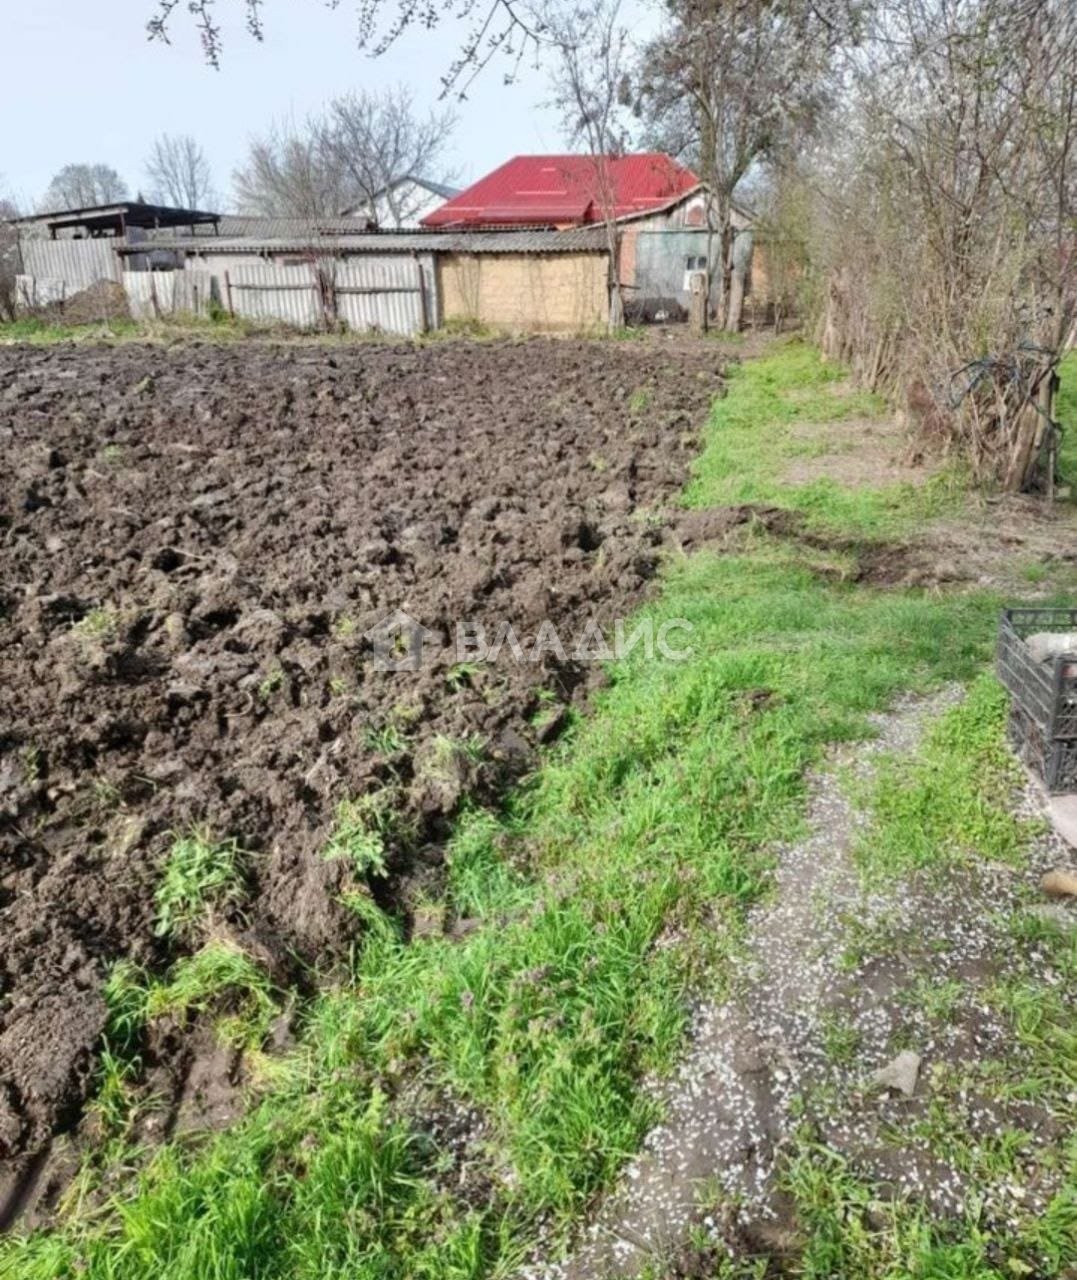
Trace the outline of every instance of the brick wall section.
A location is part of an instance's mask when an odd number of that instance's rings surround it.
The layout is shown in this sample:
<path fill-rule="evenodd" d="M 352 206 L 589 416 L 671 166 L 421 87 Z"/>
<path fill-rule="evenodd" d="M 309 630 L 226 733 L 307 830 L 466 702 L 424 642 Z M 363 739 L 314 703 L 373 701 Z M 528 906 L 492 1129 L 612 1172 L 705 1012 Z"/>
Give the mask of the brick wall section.
<path fill-rule="evenodd" d="M 446 321 L 475 322 L 522 332 L 582 331 L 604 326 L 608 319 L 606 256 L 600 253 L 560 254 L 444 254 L 437 256 L 437 271 L 443 316 Z"/>

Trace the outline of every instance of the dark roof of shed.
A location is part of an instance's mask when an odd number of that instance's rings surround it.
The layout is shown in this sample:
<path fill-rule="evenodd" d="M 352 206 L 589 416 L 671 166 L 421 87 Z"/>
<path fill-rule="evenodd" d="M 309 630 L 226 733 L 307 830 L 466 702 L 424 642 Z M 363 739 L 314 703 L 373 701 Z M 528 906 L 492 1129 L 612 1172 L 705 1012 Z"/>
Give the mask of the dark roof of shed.
<path fill-rule="evenodd" d="M 152 242 L 122 246 L 117 251 L 123 254 L 146 253 L 148 249 L 184 251 L 202 254 L 221 254 L 308 253 L 320 249 L 352 253 L 413 253 L 436 252 L 474 253 L 534 253 L 605 252 L 607 248 L 605 229 L 589 227 L 557 231 L 506 231 L 433 233 L 420 231 L 376 232 L 361 234 L 247 239 L 207 236 L 175 238 L 155 238 Z"/>
<path fill-rule="evenodd" d="M 221 216 L 207 211 L 183 209 L 171 206 L 156 205 L 138 201 L 120 201 L 110 204 L 39 213 L 13 220 L 16 225 L 42 224 L 51 230 L 63 228 L 80 228 L 91 231 L 114 230 L 118 232 L 131 227 L 145 229 L 170 228 L 200 224 L 216 224 Z"/>

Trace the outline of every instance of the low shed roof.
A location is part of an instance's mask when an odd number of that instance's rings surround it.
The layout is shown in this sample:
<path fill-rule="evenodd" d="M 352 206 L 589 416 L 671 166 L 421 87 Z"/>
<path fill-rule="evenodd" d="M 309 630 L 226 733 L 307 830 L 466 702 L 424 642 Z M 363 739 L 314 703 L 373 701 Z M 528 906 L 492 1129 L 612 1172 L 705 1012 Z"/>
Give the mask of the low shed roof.
<path fill-rule="evenodd" d="M 394 232 L 297 238 L 233 239 L 226 237 L 155 238 L 152 242 L 118 247 L 118 252 L 126 255 L 169 250 L 201 255 L 254 255 L 322 253 L 423 253 L 438 252 L 461 253 L 598 253 L 607 251 L 605 228 L 600 227 L 552 231 L 480 232 L 466 233 Z"/>

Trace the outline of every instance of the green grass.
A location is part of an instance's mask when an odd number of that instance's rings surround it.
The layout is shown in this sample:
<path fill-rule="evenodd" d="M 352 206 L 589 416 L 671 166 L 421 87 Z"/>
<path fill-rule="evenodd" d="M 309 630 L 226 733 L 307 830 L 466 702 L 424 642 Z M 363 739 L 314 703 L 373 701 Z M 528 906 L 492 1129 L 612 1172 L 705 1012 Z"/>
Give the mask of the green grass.
<path fill-rule="evenodd" d="M 846 1161 L 826 1147 L 803 1139 L 784 1179 L 797 1209 L 804 1240 L 796 1274 L 808 1280 L 830 1280 L 834 1277 L 879 1280 L 1002 1280 L 1006 1276 L 1032 1273 L 997 1269 L 992 1260 L 994 1237 L 979 1224 L 974 1206 L 964 1220 L 941 1228 L 927 1213 L 904 1201 L 888 1202 L 880 1198 L 877 1189 L 859 1179 Z"/>
<path fill-rule="evenodd" d="M 103 643 L 112 639 L 118 630 L 120 619 L 113 607 L 106 605 L 92 609 L 71 628 L 73 634 L 85 640 L 96 640 Z"/>
<path fill-rule="evenodd" d="M 865 391 L 839 394 L 847 375 L 839 365 L 821 362 L 815 348 L 792 341 L 774 355 L 737 366 L 730 371 L 730 394 L 717 404 L 686 500 L 693 508 L 756 502 L 803 512 L 810 526 L 852 537 L 896 536 L 918 523 L 955 507 L 965 496 L 959 476 L 945 472 L 916 487 L 910 484 L 846 487 L 826 477 L 799 486 L 782 480 L 790 459 L 805 447 L 793 434 L 797 427 L 879 415 L 885 410 L 882 398 Z"/>
<path fill-rule="evenodd" d="M 854 857 L 866 875 L 875 879 L 900 878 L 919 870 L 941 871 L 986 860 L 1021 866 L 1030 837 L 1038 826 L 1014 815 L 1011 799 L 1022 778 L 1021 768 L 1005 742 L 1008 697 L 993 676 L 983 676 L 972 683 L 965 701 L 948 711 L 930 728 L 913 756 L 895 755 L 881 761 L 864 798 L 874 820 L 855 845 Z"/>
<path fill-rule="evenodd" d="M 399 790 L 389 785 L 358 797 L 344 799 L 337 805 L 336 820 L 324 853 L 326 860 L 345 859 L 360 881 L 372 877 L 384 877 L 388 872 L 388 858 L 394 845 L 405 848 L 409 846 L 414 834 L 409 824 L 401 819 Z"/>
<path fill-rule="evenodd" d="M 160 342 L 188 338 L 219 343 L 228 343 L 258 336 L 300 341 L 310 340 L 339 345 L 343 343 L 371 341 L 371 335 L 356 332 L 345 335 L 303 334 L 283 326 L 229 316 L 227 312 L 219 311 L 215 316 L 207 318 L 179 314 L 155 320 L 135 320 L 125 317 L 75 324 L 29 316 L 0 324 L 0 343 L 54 344 L 71 342 L 120 344 L 133 341 Z"/>
<path fill-rule="evenodd" d="M 257 1048 L 265 1036 L 276 1010 L 268 977 L 249 955 L 233 943 L 212 939 L 195 954 L 177 961 L 164 981 L 151 981 L 145 991 L 144 1015 L 147 1023 L 168 1015 L 182 1024 L 193 1015 L 211 1013 L 215 1015 L 218 1034 L 222 1042 L 237 1047 Z"/>
<path fill-rule="evenodd" d="M 209 831 L 195 829 L 173 841 L 165 863 L 163 875 L 155 894 L 156 915 L 155 932 L 159 937 L 190 938 L 207 925 L 212 914 L 240 901 L 243 896 L 240 849 L 236 840 L 216 841 Z"/>
<path fill-rule="evenodd" d="M 69 325 L 33 317 L 28 317 L 9 322 L 0 323 L 0 342 L 21 342 L 46 344 L 80 340 L 98 340 L 104 338 L 128 338 L 137 336 L 140 331 L 136 322 L 121 318 L 81 325 Z"/>
<path fill-rule="evenodd" d="M 135 963 L 123 960 L 113 967 L 105 987 L 105 1000 L 109 1015 L 106 1034 L 109 1050 L 120 1062 L 137 1062 L 146 1026 L 166 1016 L 183 1025 L 195 1015 L 213 1014 L 221 1041 L 239 1047 L 258 1048 L 277 1010 L 272 983 L 256 962 L 237 943 L 213 937 L 192 954 L 178 959 L 162 977 L 153 977 Z"/>
<path fill-rule="evenodd" d="M 814 1123 L 805 1121 L 782 1179 L 795 1205 L 800 1237 L 796 1274 L 811 1277 L 851 1276 L 874 1280 L 955 1277 L 971 1280 L 1067 1275 L 1077 1262 L 1077 1154 L 1072 1137 L 1077 1117 L 1077 1036 L 1073 1028 L 1071 993 L 1077 980 L 1077 933 L 1019 910 L 1010 917 L 1004 978 L 969 979 L 921 973 L 898 994 L 898 1001 L 942 1028 L 954 1019 L 991 1006 L 1011 1029 L 991 1057 L 979 1052 L 955 1060 L 937 1059 L 923 1082 L 925 1108 L 910 1117 L 895 1115 L 878 1136 L 900 1149 L 916 1144 L 962 1175 L 971 1191 L 964 1211 L 952 1219 L 934 1215 L 913 1196 L 892 1198 L 824 1142 Z M 931 724 L 913 755 L 886 757 L 858 798 L 871 819 L 853 853 L 874 888 L 913 874 L 979 874 L 985 861 L 1022 867 L 1039 822 L 1015 816 L 1012 800 L 1022 772 L 1004 744 L 1006 699 L 994 677 L 984 674 L 971 683 L 966 699 Z M 930 935 L 858 938 L 849 928 L 863 959 L 897 950 L 906 960 L 932 941 Z M 1035 1110 L 1016 1110 L 1008 1124 L 985 1132 L 978 1101 L 987 1098 Z M 993 1195 L 1013 1187 L 1025 1190 L 1008 1202 L 1004 1225 L 984 1207 Z M 1053 1177 L 1043 1209 L 1026 1193 L 1043 1189 L 1046 1177 Z M 827 1033 L 844 1049 L 845 1025 Z"/>
<path fill-rule="evenodd" d="M 0 1270 L 22 1278 L 79 1274 L 92 1280 L 238 1280 L 249 1277 L 461 1278 L 508 1274 L 542 1228 L 565 1233 L 635 1151 L 658 1111 L 641 1078 L 671 1069 L 682 1043 L 689 997 L 705 979 L 710 995 L 720 994 L 732 970 L 744 910 L 769 886 L 769 845 L 797 830 L 805 804 L 805 774 L 831 743 L 869 735 L 869 717 L 901 691 L 974 678 L 989 658 L 998 602 L 983 593 L 935 597 L 913 592 L 876 592 L 816 575 L 795 547 L 751 535 L 737 555 L 703 555 L 671 565 L 648 617 L 691 623 L 689 661 L 647 661 L 639 649 L 616 668 L 591 717 L 572 728 L 534 779 L 509 797 L 504 812 L 466 811 L 449 846 L 448 914 L 478 922 L 461 942 L 432 936 L 410 945 L 365 891 L 347 899 L 366 924 L 347 979 L 301 1007 L 299 1044 L 251 1114 L 220 1135 L 164 1146 L 103 1213 L 70 1215 L 52 1232 L 0 1244 Z M 872 399 L 838 394 L 841 373 L 799 345 L 739 371 L 714 415 L 688 499 L 694 504 L 777 499 L 852 537 L 902 527 L 948 496 L 901 489 L 850 493 L 822 485 L 789 492 L 778 481 L 789 424 L 875 410 Z M 116 1029 L 167 1010 L 187 1018 L 231 999 L 246 1017 L 249 1043 L 266 1024 L 273 996 L 251 971 L 223 980 L 240 959 L 199 954 L 148 989 L 117 982 L 111 1005 Z M 392 820 L 373 802 L 352 802 L 338 817 L 328 850 L 366 875 L 378 872 Z M 431 1113 L 464 1105 L 484 1120 L 478 1182 L 462 1186 L 451 1154 L 430 1143 Z M 875 1275 L 889 1272 L 826 1270 L 825 1221 L 807 1274 Z"/>

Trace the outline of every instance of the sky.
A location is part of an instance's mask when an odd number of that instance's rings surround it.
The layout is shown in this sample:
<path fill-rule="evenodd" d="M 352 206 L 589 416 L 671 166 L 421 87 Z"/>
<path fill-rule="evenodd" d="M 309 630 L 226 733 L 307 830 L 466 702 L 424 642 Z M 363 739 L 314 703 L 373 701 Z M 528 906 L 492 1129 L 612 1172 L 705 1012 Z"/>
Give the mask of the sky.
<path fill-rule="evenodd" d="M 247 140 L 274 119 L 304 117 L 336 93 L 406 84 L 420 110 L 436 105 L 441 82 L 462 29 L 448 24 L 434 32 L 414 31 L 377 60 L 357 49 L 354 5 L 348 0 L 332 11 L 324 0 L 264 0 L 265 43 L 258 44 L 245 33 L 240 0 L 218 0 L 217 11 L 226 39 L 221 71 L 205 66 L 194 27 L 178 5 L 171 46 L 146 42 L 145 21 L 156 10 L 155 0 L 122 0 L 113 4 L 93 4 L 83 0 L 30 0 L 6 6 L 3 28 L 4 73 L 0 83 L 0 193 L 11 193 L 20 205 L 35 207 L 57 169 L 70 162 L 105 162 L 120 172 L 134 194 L 147 184 L 144 164 L 156 135 L 187 132 L 198 139 L 211 162 L 215 184 L 229 206 L 231 173 L 244 157 Z M 503 67 L 495 60 L 469 92 L 469 101 L 455 106 L 459 120 L 448 160 L 460 185 L 467 185 L 515 154 L 566 150 L 557 114 L 545 105 L 550 94 L 543 73 L 527 69 L 513 86 L 503 85 Z M 648 21 L 637 7 L 634 25 Z"/>

